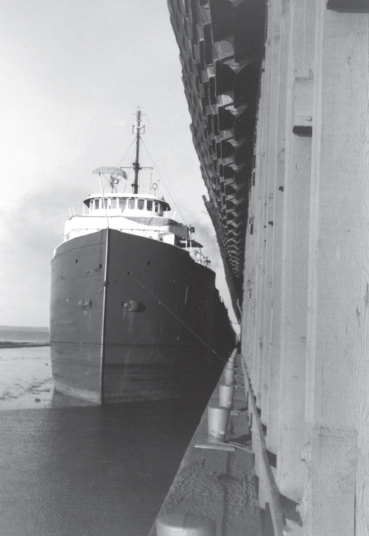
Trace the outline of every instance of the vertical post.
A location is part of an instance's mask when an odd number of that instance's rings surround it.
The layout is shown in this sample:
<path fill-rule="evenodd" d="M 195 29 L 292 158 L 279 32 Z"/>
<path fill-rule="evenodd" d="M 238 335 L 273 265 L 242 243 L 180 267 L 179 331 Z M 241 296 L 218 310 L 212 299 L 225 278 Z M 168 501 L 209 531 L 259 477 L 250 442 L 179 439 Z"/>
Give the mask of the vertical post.
<path fill-rule="evenodd" d="M 305 441 L 305 380 L 308 288 L 309 226 L 311 167 L 313 82 L 312 77 L 314 32 L 315 22 L 314 5 L 307 0 L 292 0 L 291 5 L 291 27 L 288 60 L 288 95 L 290 96 L 286 110 L 286 162 L 284 188 L 285 204 L 283 218 L 283 241 L 281 337 L 280 399 L 279 403 L 280 417 L 279 422 L 280 426 L 277 471 L 277 482 L 281 493 L 297 503 L 302 501 L 304 489 L 304 467 L 300 457 Z"/>
<path fill-rule="evenodd" d="M 244 289 L 241 326 L 241 352 L 244 356 L 246 365 L 250 375 L 251 374 L 253 361 L 253 352 L 252 348 L 253 340 L 253 310 L 255 274 L 254 263 L 253 261 L 255 244 L 253 230 L 254 206 L 254 189 L 253 187 L 250 193 L 249 210 L 249 220 L 247 226 L 245 256 L 244 281 Z"/>
<path fill-rule="evenodd" d="M 259 385 L 260 359 L 259 334 L 259 329 L 261 294 L 262 265 L 261 261 L 262 255 L 263 235 L 262 231 L 264 190 L 264 185 L 262 172 L 263 168 L 263 139 L 265 134 L 263 127 L 265 116 L 265 109 L 259 108 L 258 122 L 257 125 L 258 135 L 255 152 L 256 152 L 255 184 L 253 187 L 253 205 L 254 209 L 253 238 L 253 257 L 252 261 L 253 265 L 254 279 L 252 299 L 252 353 L 253 357 L 250 375 L 257 406 L 259 404 L 258 397 L 260 398 L 258 389 Z M 265 90 L 265 86 L 264 77 L 262 77 L 261 84 L 261 93 L 264 94 Z"/>
<path fill-rule="evenodd" d="M 285 3 L 281 14 L 279 30 L 280 36 L 279 67 L 279 84 L 275 89 L 278 95 L 277 107 L 278 113 L 275 129 L 276 142 L 275 142 L 274 179 L 273 250 L 272 271 L 272 314 L 270 330 L 270 346 L 269 351 L 270 355 L 269 380 L 269 400 L 267 446 L 269 450 L 278 456 L 279 428 L 280 353 L 281 323 L 281 303 L 282 295 L 281 291 L 283 223 L 284 201 L 284 188 L 285 154 L 286 150 L 285 143 L 286 110 L 287 100 L 287 63 L 290 26 L 289 3 Z"/>
<path fill-rule="evenodd" d="M 265 145 L 266 163 L 264 177 L 266 194 L 265 199 L 264 233 L 265 247 L 265 267 L 263 303 L 264 307 L 263 316 L 263 330 L 261 341 L 263 345 L 262 352 L 263 365 L 262 384 L 261 419 L 268 436 L 268 421 L 270 389 L 270 357 L 271 331 L 273 300 L 273 261 L 275 197 L 275 167 L 279 108 L 280 56 L 281 34 L 280 29 L 283 16 L 282 1 L 276 0 L 270 5 L 268 16 L 268 44 L 266 58 L 266 70 L 269 74 L 267 81 L 267 117 L 265 128 L 267 133 Z"/>
<path fill-rule="evenodd" d="M 306 461 L 309 475 L 305 505 L 307 535 L 367 535 L 369 523 L 368 490 L 368 438 L 367 425 L 369 414 L 368 379 L 368 355 L 369 321 L 368 309 L 369 260 L 368 255 L 369 233 L 369 125 L 368 102 L 369 72 L 368 58 L 369 40 L 369 15 L 340 13 L 326 10 L 326 2 L 316 1 L 316 28 L 317 32 L 314 73 L 313 141 L 309 273 L 309 296 L 306 415 L 309 431 Z"/>
<path fill-rule="evenodd" d="M 258 262 L 256 306 L 256 322 L 255 345 L 255 353 L 257 361 L 257 366 L 255 382 L 256 407 L 261 411 L 262 401 L 263 364 L 264 341 L 263 339 L 264 331 L 264 321 L 265 303 L 264 299 L 265 279 L 266 245 L 265 221 L 266 219 L 266 202 L 267 192 L 265 174 L 266 176 L 265 148 L 264 144 L 265 142 L 266 132 L 262 137 L 264 142 L 262 146 L 262 152 L 260 160 L 259 189 L 259 210 L 257 226 L 256 230 L 258 239 Z M 267 111 L 263 120 L 266 124 Z"/>

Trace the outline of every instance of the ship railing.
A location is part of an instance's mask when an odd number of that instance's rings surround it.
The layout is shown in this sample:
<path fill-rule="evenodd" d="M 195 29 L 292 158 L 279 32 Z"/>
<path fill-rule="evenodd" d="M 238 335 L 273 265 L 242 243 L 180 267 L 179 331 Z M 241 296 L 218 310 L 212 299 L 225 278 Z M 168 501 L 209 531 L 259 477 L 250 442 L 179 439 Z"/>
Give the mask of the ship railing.
<path fill-rule="evenodd" d="M 202 250 L 196 249 L 187 249 L 188 252 L 193 260 L 197 263 L 204 266 L 208 266 L 211 262 L 208 257 L 204 256 L 201 251 Z"/>

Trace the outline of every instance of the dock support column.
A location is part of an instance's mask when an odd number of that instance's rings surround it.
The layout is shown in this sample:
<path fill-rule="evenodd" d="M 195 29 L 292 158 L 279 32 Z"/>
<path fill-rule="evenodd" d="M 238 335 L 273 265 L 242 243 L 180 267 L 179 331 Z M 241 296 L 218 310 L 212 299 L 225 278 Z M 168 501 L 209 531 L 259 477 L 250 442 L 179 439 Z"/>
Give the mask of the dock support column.
<path fill-rule="evenodd" d="M 263 303 L 265 249 L 264 236 L 265 198 L 266 184 L 264 179 L 265 169 L 265 143 L 266 133 L 265 126 L 267 122 L 267 112 L 264 108 L 259 110 L 258 125 L 259 136 L 256 151 L 256 167 L 254 193 L 253 191 L 255 214 L 253 229 L 254 237 L 254 262 L 255 277 L 253 305 L 253 364 L 251 374 L 251 379 L 255 404 L 255 410 L 261 411 L 262 396 L 261 389 L 262 384 L 263 362 L 262 356 L 263 352 L 260 336 L 264 310 Z M 257 422 L 253 416 L 252 423 L 252 439 L 253 449 L 255 453 L 255 472 L 259 479 L 259 494 L 258 498 L 260 507 L 265 509 L 265 490 L 264 473 L 260 449 Z M 264 95 L 266 91 L 266 84 L 263 76 L 261 91 Z"/>
<path fill-rule="evenodd" d="M 267 109 L 263 106 L 259 111 L 257 129 L 259 134 L 256 146 L 256 155 L 255 184 L 253 188 L 254 210 L 254 220 L 253 229 L 254 237 L 253 241 L 254 245 L 254 262 L 255 270 L 253 308 L 253 344 L 252 348 L 253 356 L 253 364 L 251 374 L 253 390 L 256 398 L 256 406 L 261 410 L 261 392 L 263 367 L 262 354 L 262 346 L 260 338 L 262 331 L 261 327 L 263 319 L 263 295 L 265 268 L 265 244 L 264 239 L 265 199 L 266 183 L 264 179 L 265 173 L 265 147 L 267 116 Z M 261 87 L 262 100 L 266 99 L 266 85 L 265 76 L 262 76 Z"/>
<path fill-rule="evenodd" d="M 290 36 L 288 60 L 288 103 L 286 113 L 286 168 L 284 193 L 285 199 L 283 227 L 283 253 L 282 286 L 280 395 L 280 421 L 277 475 L 277 482 L 281 493 L 298 504 L 302 500 L 304 487 L 304 468 L 301 458 L 301 451 L 304 445 L 305 425 L 305 379 L 307 324 L 309 236 L 312 129 L 314 34 L 314 5 L 307 0 L 293 0 L 290 4 Z"/>
<path fill-rule="evenodd" d="M 283 234 L 284 188 L 285 162 L 285 134 L 287 91 L 286 83 L 287 73 L 287 63 L 284 58 L 288 55 L 289 11 L 288 5 L 282 6 L 282 2 L 277 2 L 275 7 L 278 8 L 278 25 L 274 31 L 279 34 L 278 54 L 275 60 L 279 75 L 276 84 L 269 89 L 275 94 L 276 119 L 273 132 L 273 146 L 274 152 L 272 160 L 271 173 L 273 177 L 274 185 L 273 238 L 272 265 L 272 287 L 269 356 L 269 378 L 268 383 L 269 387 L 267 425 L 267 436 L 266 441 L 268 450 L 277 456 L 278 452 L 279 424 L 280 359 L 281 313 L 282 242 Z"/>
<path fill-rule="evenodd" d="M 368 108 L 369 68 L 369 15 L 365 13 L 343 13 L 327 10 L 326 3 L 319 0 L 316 4 L 316 41 L 314 77 L 313 138 L 309 269 L 309 313 L 308 318 L 306 415 L 308 426 L 307 442 L 303 455 L 306 461 L 308 482 L 303 512 L 307 536 L 345 536 L 349 534 L 367 536 L 369 524 L 368 438 L 369 406 L 369 313 L 369 112 Z"/>
<path fill-rule="evenodd" d="M 276 187 L 276 164 L 278 157 L 278 141 L 280 113 L 279 105 L 280 97 L 279 91 L 281 80 L 280 66 L 281 56 L 281 23 L 284 16 L 282 0 L 277 0 L 269 7 L 268 22 L 268 42 L 266 46 L 265 71 L 270 75 L 264 78 L 266 89 L 266 98 L 264 102 L 267 118 L 265 126 L 266 130 L 265 148 L 266 162 L 264 177 L 262 179 L 266 182 L 264 228 L 265 252 L 265 269 L 263 305 L 264 309 L 263 318 L 263 331 L 260 337 L 263 346 L 261 355 L 263 360 L 261 419 L 266 437 L 268 437 L 269 409 L 272 409 L 269 403 L 270 397 L 271 367 L 273 368 L 271 361 L 271 329 L 273 317 L 273 287 L 274 244 L 276 205 L 282 195 Z"/>

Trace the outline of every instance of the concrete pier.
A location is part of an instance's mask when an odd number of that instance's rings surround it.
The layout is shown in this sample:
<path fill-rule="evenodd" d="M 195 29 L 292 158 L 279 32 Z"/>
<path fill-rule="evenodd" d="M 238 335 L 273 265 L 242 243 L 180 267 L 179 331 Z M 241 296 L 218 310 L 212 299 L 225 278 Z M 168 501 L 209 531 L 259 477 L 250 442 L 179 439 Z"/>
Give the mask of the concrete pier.
<path fill-rule="evenodd" d="M 257 496 L 258 480 L 253 468 L 254 456 L 251 447 L 242 372 L 241 377 L 237 377 L 234 399 L 234 409 L 231 414 L 227 436 L 227 446 L 208 443 L 207 412 L 206 410 L 186 452 L 175 479 L 159 513 L 158 518 L 166 514 L 179 514 L 188 512 L 204 516 L 214 520 L 216 524 L 216 536 L 244 536 L 248 534 L 254 536 L 263 535 L 263 519 L 259 508 Z M 219 390 L 217 386 L 208 404 L 217 406 L 219 399 Z M 156 536 L 155 523 L 148 536 Z M 239 356 L 235 361 L 241 371 L 241 361 Z"/>

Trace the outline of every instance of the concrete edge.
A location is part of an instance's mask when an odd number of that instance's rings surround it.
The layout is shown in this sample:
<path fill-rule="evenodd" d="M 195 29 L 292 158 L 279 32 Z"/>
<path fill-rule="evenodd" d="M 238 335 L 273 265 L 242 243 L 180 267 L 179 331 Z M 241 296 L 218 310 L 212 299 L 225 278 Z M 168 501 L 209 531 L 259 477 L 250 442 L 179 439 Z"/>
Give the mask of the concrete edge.
<path fill-rule="evenodd" d="M 248 400 L 248 407 L 249 415 L 251 414 L 255 424 L 253 428 L 253 435 L 257 436 L 252 438 L 253 451 L 258 450 L 259 458 L 261 462 L 267 484 L 266 494 L 269 500 L 269 504 L 273 527 L 273 532 L 274 536 L 284 536 L 290 530 L 286 522 L 280 498 L 280 494 L 271 468 L 267 454 L 267 448 L 264 434 L 258 410 L 257 409 L 244 357 L 241 355 L 241 361 L 245 382 L 245 395 Z"/>
<path fill-rule="evenodd" d="M 206 443 L 207 439 L 207 408 L 213 403 L 218 400 L 218 395 L 219 385 L 223 380 L 223 374 L 222 374 L 209 400 L 204 412 L 187 448 L 183 458 L 179 466 L 175 477 L 159 511 L 152 526 L 148 536 L 156 536 L 156 519 L 167 513 L 167 505 L 170 501 L 170 499 L 175 492 L 177 482 L 181 481 L 181 473 L 193 463 L 194 455 L 194 451 L 199 450 L 195 448 L 195 445 Z M 225 518 L 224 503 L 219 506 L 217 518 L 216 522 L 218 527 L 223 527 Z M 237 391 L 242 397 L 242 403 L 245 404 L 244 389 L 242 388 Z M 238 355 L 237 348 L 231 353 L 231 358 L 236 358 Z M 217 534 L 223 532 L 220 528 L 220 532 L 217 531 Z"/>

